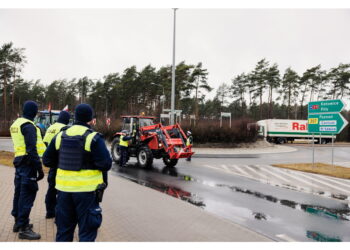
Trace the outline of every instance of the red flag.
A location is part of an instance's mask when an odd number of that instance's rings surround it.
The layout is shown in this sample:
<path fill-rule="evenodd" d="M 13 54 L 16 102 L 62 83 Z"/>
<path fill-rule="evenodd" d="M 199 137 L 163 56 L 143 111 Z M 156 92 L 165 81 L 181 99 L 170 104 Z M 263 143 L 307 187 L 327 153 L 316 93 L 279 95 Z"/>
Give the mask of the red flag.
<path fill-rule="evenodd" d="M 51 102 L 49 102 L 48 109 L 49 112 L 51 112 Z"/>

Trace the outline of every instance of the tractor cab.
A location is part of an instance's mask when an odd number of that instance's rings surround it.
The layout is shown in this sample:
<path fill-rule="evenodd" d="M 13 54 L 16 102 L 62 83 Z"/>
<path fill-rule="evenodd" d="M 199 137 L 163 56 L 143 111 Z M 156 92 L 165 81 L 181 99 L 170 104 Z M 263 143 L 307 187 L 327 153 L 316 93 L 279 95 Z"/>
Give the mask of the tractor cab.
<path fill-rule="evenodd" d="M 155 117 L 135 116 L 122 116 L 123 120 L 122 130 L 124 130 L 128 131 L 131 136 L 135 137 L 135 139 L 139 137 L 139 132 L 141 127 L 151 126 L 154 125 L 154 121 Z"/>

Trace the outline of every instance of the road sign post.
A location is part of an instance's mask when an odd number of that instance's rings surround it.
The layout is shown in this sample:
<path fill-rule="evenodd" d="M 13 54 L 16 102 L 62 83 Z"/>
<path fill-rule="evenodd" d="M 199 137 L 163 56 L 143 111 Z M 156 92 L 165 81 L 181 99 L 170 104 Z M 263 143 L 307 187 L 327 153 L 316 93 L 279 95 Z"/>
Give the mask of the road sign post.
<path fill-rule="evenodd" d="M 332 138 L 332 167 L 334 162 L 334 136 L 339 133 L 347 126 L 348 122 L 340 113 L 343 109 L 345 105 L 342 100 L 336 99 L 338 100 L 327 100 L 321 101 L 309 102 L 308 107 L 308 132 L 312 133 L 313 147 L 313 157 L 312 161 L 313 161 L 312 165 L 314 166 L 314 133 L 320 133 L 319 141 L 321 144 L 321 134 L 330 134 Z"/>

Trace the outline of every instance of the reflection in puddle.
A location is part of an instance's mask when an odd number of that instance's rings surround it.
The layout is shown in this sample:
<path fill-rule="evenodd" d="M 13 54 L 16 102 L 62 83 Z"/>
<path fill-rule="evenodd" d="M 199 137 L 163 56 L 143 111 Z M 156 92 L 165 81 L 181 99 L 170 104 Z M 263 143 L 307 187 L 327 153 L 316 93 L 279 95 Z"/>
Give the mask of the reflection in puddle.
<path fill-rule="evenodd" d="M 339 237 L 335 236 L 329 236 L 316 231 L 307 231 L 306 235 L 307 237 L 316 241 L 323 242 L 341 242 L 341 239 Z"/>
<path fill-rule="evenodd" d="M 232 191 L 239 192 L 251 195 L 271 202 L 278 203 L 285 206 L 296 209 L 300 209 L 308 213 L 327 218 L 332 219 L 337 219 L 349 221 L 350 215 L 350 211 L 349 207 L 345 204 L 343 204 L 343 208 L 338 209 L 334 208 L 329 208 L 321 206 L 317 206 L 309 204 L 301 204 L 297 202 L 291 200 L 279 199 L 270 195 L 266 195 L 262 193 L 256 191 L 252 191 L 247 189 L 243 189 L 239 187 L 224 185 L 220 184 L 216 186 L 223 187 L 229 187 Z"/>
<path fill-rule="evenodd" d="M 133 179 L 129 177 L 124 177 L 132 181 L 141 185 L 146 186 L 166 194 L 171 196 L 188 202 L 199 207 L 204 208 L 205 206 L 201 198 L 196 195 L 178 188 L 169 186 L 161 183 L 153 182 L 148 182 L 140 180 Z"/>

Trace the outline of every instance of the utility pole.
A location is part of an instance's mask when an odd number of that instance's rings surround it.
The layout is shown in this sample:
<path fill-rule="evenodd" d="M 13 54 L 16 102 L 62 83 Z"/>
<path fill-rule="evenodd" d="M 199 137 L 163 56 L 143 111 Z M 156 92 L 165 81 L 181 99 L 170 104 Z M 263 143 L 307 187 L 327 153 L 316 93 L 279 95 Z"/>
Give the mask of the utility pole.
<path fill-rule="evenodd" d="M 176 12 L 177 8 L 174 8 L 174 17 L 173 36 L 173 55 L 172 74 L 172 83 L 171 102 L 171 107 L 170 120 L 170 124 L 174 124 L 175 105 L 175 46 L 176 28 Z"/>

